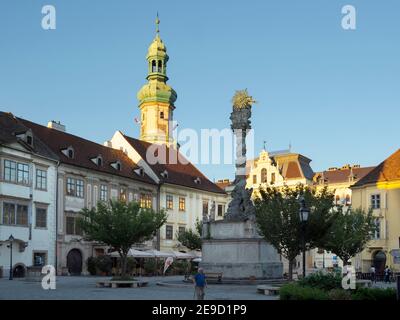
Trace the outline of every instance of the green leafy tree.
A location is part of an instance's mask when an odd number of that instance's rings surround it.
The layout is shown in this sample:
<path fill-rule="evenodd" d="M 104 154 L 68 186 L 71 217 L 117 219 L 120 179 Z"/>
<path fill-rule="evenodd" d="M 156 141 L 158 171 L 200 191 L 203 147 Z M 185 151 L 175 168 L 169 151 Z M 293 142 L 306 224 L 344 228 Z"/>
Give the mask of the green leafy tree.
<path fill-rule="evenodd" d="M 121 260 L 121 277 L 126 277 L 127 261 L 127 256 L 132 245 L 151 239 L 156 231 L 167 221 L 167 214 L 163 211 L 157 212 L 149 208 L 141 208 L 137 202 L 126 203 L 122 201 L 117 201 L 111 200 L 109 203 L 99 202 L 96 208 L 89 209 L 85 208 L 80 212 L 81 216 L 78 222 L 85 235 L 85 239 L 92 241 L 97 241 L 110 246 L 119 253 Z"/>
<path fill-rule="evenodd" d="M 202 245 L 202 241 L 201 237 L 202 231 L 202 223 L 198 219 L 195 226 L 195 230 L 191 229 L 186 230 L 182 232 L 177 232 L 177 238 L 180 243 L 184 246 L 191 250 L 194 250 L 201 249 Z"/>
<path fill-rule="evenodd" d="M 377 227 L 371 210 L 367 213 L 360 209 L 349 209 L 343 212 L 342 208 L 339 208 L 337 217 L 336 218 L 328 233 L 323 240 L 325 249 L 331 251 L 342 259 L 344 266 L 348 264 L 350 259 L 359 253 L 363 251 L 366 245 L 371 239 L 372 235 L 376 230 Z"/>
<path fill-rule="evenodd" d="M 322 245 L 322 240 L 329 231 L 337 214 L 334 208 L 334 195 L 325 188 L 318 192 L 313 188 L 301 185 L 299 185 L 294 188 L 285 187 L 260 189 L 258 194 L 254 202 L 256 210 L 256 222 L 259 230 L 267 242 L 274 246 L 278 252 L 289 261 L 289 279 L 292 279 L 293 269 L 293 263 L 296 257 L 301 253 L 302 249 L 303 226 L 300 220 L 299 213 L 300 209 L 299 196 L 303 196 L 307 207 L 311 210 L 309 216 L 305 230 L 306 249 L 314 248 Z"/>

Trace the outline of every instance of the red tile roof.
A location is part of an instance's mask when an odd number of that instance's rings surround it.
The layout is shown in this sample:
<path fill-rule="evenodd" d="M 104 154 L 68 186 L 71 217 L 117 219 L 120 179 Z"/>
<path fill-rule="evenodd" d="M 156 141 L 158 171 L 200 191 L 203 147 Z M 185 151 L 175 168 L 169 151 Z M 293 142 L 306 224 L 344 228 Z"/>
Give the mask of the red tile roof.
<path fill-rule="evenodd" d="M 317 177 L 323 177 L 324 178 L 326 183 L 334 184 L 337 183 L 344 183 L 349 182 L 349 180 L 351 173 L 351 169 L 338 169 L 336 170 L 329 170 L 321 172 L 316 173 L 314 177 L 314 181 Z M 353 168 L 352 170 L 353 174 L 355 177 L 356 181 L 359 181 L 365 176 L 372 171 L 375 167 L 364 167 L 360 168 Z"/>
<path fill-rule="evenodd" d="M 206 177 L 192 164 L 181 154 L 173 148 L 169 148 L 164 145 L 158 150 L 167 156 L 163 163 L 158 162 L 154 164 L 150 163 L 148 158 L 147 160 L 147 150 L 153 144 L 124 135 L 126 139 L 131 145 L 150 166 L 160 179 L 164 183 L 179 185 L 195 189 L 216 193 L 225 194 L 225 191 L 224 191 Z M 160 174 L 166 170 L 168 174 L 165 178 Z M 195 182 L 196 178 L 200 178 L 200 183 Z M 160 153 L 157 158 L 161 158 Z"/>
<path fill-rule="evenodd" d="M 395 181 L 400 180 L 400 148 L 390 156 L 376 167 L 368 174 L 360 180 L 354 185 L 355 187 L 373 183 Z"/>
<path fill-rule="evenodd" d="M 21 139 L 17 138 L 16 134 L 20 134 L 29 131 L 29 128 L 24 125 L 19 119 L 15 117 L 12 113 L 0 112 L 0 144 L 20 143 L 28 151 L 46 158 L 52 159 L 56 161 L 58 160 L 57 155 L 38 137 L 33 133 L 32 134 L 33 138 L 32 145 L 29 145 Z"/>
<path fill-rule="evenodd" d="M 142 176 L 135 173 L 134 170 L 139 168 L 123 151 L 114 149 L 85 139 L 71 134 L 53 129 L 22 119 L 18 118 L 25 126 L 32 129 L 33 133 L 43 141 L 45 141 L 46 145 L 58 156 L 60 161 L 63 163 L 88 169 L 132 179 L 151 184 L 156 184 L 153 180 L 146 175 Z M 74 158 L 68 157 L 61 151 L 71 146 L 74 150 Z M 95 158 L 101 154 L 104 163 L 100 166 L 94 163 L 91 159 Z M 119 161 L 121 164 L 121 170 L 114 169 L 111 164 Z"/>

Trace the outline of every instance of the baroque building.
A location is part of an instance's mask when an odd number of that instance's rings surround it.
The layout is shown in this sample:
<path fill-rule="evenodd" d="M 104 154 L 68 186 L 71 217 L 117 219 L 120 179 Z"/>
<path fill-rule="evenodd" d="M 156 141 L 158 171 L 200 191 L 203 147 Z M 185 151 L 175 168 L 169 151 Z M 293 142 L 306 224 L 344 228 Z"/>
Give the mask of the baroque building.
<path fill-rule="evenodd" d="M 374 265 L 378 273 L 382 273 L 387 264 L 394 271 L 400 272 L 400 252 L 399 254 L 400 243 L 400 150 L 399 149 L 352 186 L 352 206 L 355 208 L 361 208 L 367 212 L 371 209 L 377 226 L 377 231 L 373 234 L 373 238 L 367 245 L 366 249 L 360 254 L 353 259 L 353 264 L 358 271 L 369 272 L 371 265 Z"/>

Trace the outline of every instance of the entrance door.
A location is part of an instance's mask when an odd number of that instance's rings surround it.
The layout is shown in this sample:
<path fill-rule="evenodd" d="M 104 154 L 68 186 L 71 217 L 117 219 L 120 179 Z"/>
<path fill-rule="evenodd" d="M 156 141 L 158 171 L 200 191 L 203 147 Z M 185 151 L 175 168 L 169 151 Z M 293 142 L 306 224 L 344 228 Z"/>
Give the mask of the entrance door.
<path fill-rule="evenodd" d="M 373 261 L 373 264 L 377 273 L 379 274 L 383 273 L 385 268 L 386 262 L 386 255 L 383 251 L 379 251 L 375 253 Z"/>
<path fill-rule="evenodd" d="M 68 253 L 67 258 L 67 264 L 68 272 L 72 275 L 81 275 L 82 269 L 82 256 L 81 252 L 77 249 L 73 249 Z"/>

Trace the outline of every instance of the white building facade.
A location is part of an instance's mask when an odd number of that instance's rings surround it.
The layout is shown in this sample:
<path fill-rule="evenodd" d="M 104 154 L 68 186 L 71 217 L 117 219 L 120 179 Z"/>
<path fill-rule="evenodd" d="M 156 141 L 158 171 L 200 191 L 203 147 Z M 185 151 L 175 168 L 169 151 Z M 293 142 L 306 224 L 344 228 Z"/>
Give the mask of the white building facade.
<path fill-rule="evenodd" d="M 1 127 L 0 136 L 0 269 L 3 277 L 9 277 L 11 263 L 14 277 L 24 277 L 30 271 L 35 269 L 40 271 L 43 266 L 48 264 L 55 265 L 56 257 L 56 185 L 58 160 L 56 156 L 26 127 L 11 114 L 0 112 Z M 14 239 L 12 243 L 12 263 L 11 259 L 10 236 Z"/>

